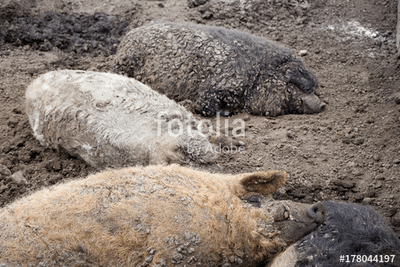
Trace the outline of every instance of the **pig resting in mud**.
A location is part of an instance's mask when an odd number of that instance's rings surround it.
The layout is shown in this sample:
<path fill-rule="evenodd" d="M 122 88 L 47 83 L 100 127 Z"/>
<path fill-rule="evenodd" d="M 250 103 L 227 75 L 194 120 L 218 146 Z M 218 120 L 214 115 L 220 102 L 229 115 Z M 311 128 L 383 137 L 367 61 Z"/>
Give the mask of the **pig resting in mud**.
<path fill-rule="evenodd" d="M 178 102 L 186 100 L 191 100 L 190 109 L 205 116 L 212 116 L 221 111 L 235 113 L 244 111 L 256 115 L 265 115 L 274 116 L 291 113 L 317 113 L 322 111 L 326 105 L 313 93 L 318 86 L 317 78 L 306 68 L 301 60 L 290 50 L 269 40 L 243 32 L 219 27 L 183 23 L 159 22 L 136 28 L 130 31 L 119 45 L 115 61 L 115 71 L 137 79 Z"/>
<path fill-rule="evenodd" d="M 380 215 L 369 206 L 363 206 L 355 204 L 338 202 L 324 202 L 325 210 L 324 223 L 310 233 L 299 240 L 275 258 L 272 264 L 268 264 L 267 267 L 337 266 L 358 266 L 368 267 L 377 266 L 396 267 L 400 266 L 400 241 L 394 232 Z M 341 256 L 343 256 L 343 261 L 339 261 Z"/>
<path fill-rule="evenodd" d="M 214 148 L 220 144 L 230 147 L 239 145 L 237 140 L 216 135 L 215 132 L 203 133 L 202 129 L 198 129 L 199 122 L 185 108 L 134 79 L 115 74 L 86 71 L 63 70 L 46 73 L 40 76 L 29 85 L 26 92 L 26 109 L 34 135 L 44 146 L 56 148 L 62 147 L 70 154 L 79 156 L 92 166 L 101 169 L 108 167 L 118 167 L 138 165 L 178 163 L 189 161 L 205 163 L 214 161 L 218 155 Z"/>
<path fill-rule="evenodd" d="M 320 202 L 312 205 L 285 201 L 274 201 L 270 195 L 285 182 L 286 173 L 279 171 L 258 172 L 233 175 L 207 173 L 175 165 L 163 166 L 133 167 L 117 170 L 107 170 L 80 180 L 76 180 L 41 190 L 18 200 L 0 210 L 0 262 L 10 267 L 19 266 L 83 266 L 228 266 L 255 266 L 260 263 L 269 261 L 279 252 L 316 228 L 324 219 L 324 206 Z"/>

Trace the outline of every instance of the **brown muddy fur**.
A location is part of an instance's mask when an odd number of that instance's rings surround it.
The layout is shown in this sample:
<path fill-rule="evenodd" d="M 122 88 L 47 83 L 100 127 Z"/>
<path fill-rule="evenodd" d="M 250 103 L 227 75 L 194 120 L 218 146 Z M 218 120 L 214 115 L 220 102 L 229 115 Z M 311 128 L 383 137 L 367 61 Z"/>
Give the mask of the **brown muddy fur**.
<path fill-rule="evenodd" d="M 224 28 L 186 23 L 159 22 L 136 28 L 127 34 L 119 46 L 115 59 L 115 71 L 137 79 L 178 102 L 188 100 L 193 102 L 195 111 L 205 116 L 212 116 L 221 110 L 227 110 L 234 113 L 243 111 L 258 115 L 267 115 L 274 116 L 291 113 L 313 113 L 320 112 L 324 104 L 313 94 L 318 85 L 317 80 L 313 74 L 307 70 L 301 60 L 295 56 L 291 50 L 269 40 L 243 32 Z"/>
<path fill-rule="evenodd" d="M 273 216 L 282 202 L 272 200 L 270 196 L 261 194 L 256 189 L 252 194 L 260 199 L 262 205 L 258 208 L 246 203 L 245 192 L 241 180 L 249 181 L 255 178 L 272 181 L 273 185 L 265 192 L 272 192 L 286 180 L 286 173 L 278 171 L 261 172 L 250 174 L 227 175 L 206 173 L 174 165 L 169 166 L 149 166 L 145 168 L 134 167 L 117 170 L 108 170 L 88 177 L 38 191 L 7 206 L 0 211 L 0 264 L 4 262 L 8 266 L 35 266 L 40 263 L 50 266 L 147 266 L 220 266 L 228 262 L 232 266 L 253 266 L 262 261 L 268 261 L 290 244 L 283 239 L 275 224 Z M 309 205 L 299 204 L 301 209 Z"/>

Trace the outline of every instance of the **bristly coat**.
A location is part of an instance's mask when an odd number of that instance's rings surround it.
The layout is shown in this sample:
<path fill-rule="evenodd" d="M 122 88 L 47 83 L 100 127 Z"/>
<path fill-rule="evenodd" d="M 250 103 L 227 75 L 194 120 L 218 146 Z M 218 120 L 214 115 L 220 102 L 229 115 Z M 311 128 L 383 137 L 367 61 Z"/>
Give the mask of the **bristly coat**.
<path fill-rule="evenodd" d="M 119 46 L 115 61 L 115 71 L 122 73 L 135 78 L 173 99 L 177 101 L 189 100 L 193 102 L 194 110 L 205 116 L 212 116 L 220 110 L 227 110 L 231 112 L 239 112 L 244 111 L 257 115 L 268 115 L 273 116 L 290 113 L 311 113 L 320 112 L 325 104 L 313 93 L 318 86 L 317 80 L 313 74 L 305 68 L 301 60 L 295 56 L 291 50 L 263 38 L 243 32 L 218 27 L 198 25 L 187 23 L 155 23 L 134 29 L 126 35 Z"/>

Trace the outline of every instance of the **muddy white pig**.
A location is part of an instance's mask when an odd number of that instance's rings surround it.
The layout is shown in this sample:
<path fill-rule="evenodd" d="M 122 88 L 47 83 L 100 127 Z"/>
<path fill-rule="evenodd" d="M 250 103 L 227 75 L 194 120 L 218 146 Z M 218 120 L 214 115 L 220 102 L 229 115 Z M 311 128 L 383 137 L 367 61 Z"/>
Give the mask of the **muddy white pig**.
<path fill-rule="evenodd" d="M 323 221 L 324 206 L 320 203 L 312 205 L 296 203 L 288 201 L 274 201 L 269 194 L 284 183 L 287 173 L 278 171 L 260 172 L 232 175 L 212 174 L 174 165 L 161 166 L 133 167 L 117 170 L 107 170 L 81 180 L 77 180 L 44 189 L 2 208 L 0 212 L 0 263 L 4 263 L 8 266 L 38 266 L 123 266 L 255 266 L 258 262 L 271 260 L 274 255 L 317 227 L 318 223 Z"/>
<path fill-rule="evenodd" d="M 337 202 L 324 202 L 325 210 L 324 223 L 309 234 L 293 244 L 281 254 L 275 258 L 272 264 L 267 267 L 324 266 L 400 266 L 400 241 L 394 232 L 380 215 L 370 207 L 347 203 Z"/>
<path fill-rule="evenodd" d="M 137 79 L 158 91 L 177 101 L 190 100 L 195 111 L 205 116 L 212 116 L 221 109 L 225 112 L 239 112 L 244 111 L 257 115 L 267 115 L 274 116 L 290 113 L 317 113 L 323 110 L 325 105 L 314 93 L 318 85 L 317 80 L 313 74 L 305 68 L 301 60 L 295 56 L 292 51 L 268 40 L 243 32 L 217 27 L 192 24 L 188 23 L 183 24 L 166 22 L 152 24 L 136 28 L 127 34 L 119 46 L 115 61 L 115 71 L 121 72 Z"/>
<path fill-rule="evenodd" d="M 218 157 L 213 148 L 219 140 L 226 146 L 228 139 L 223 140 L 214 134 L 207 134 L 197 130 L 198 123 L 185 108 L 134 79 L 115 74 L 84 71 L 63 70 L 46 73 L 32 82 L 26 90 L 26 109 L 35 136 L 43 145 L 55 148 L 62 147 L 72 155 L 78 155 L 91 165 L 97 168 L 129 166 L 137 164 L 142 165 L 167 163 L 188 160 L 199 162 L 208 162 Z"/>

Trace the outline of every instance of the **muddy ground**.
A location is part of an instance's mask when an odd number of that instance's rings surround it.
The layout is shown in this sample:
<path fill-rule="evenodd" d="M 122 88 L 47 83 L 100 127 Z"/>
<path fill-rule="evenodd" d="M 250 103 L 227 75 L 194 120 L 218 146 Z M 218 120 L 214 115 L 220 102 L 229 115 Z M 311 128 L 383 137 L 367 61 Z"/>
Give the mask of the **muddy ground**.
<path fill-rule="evenodd" d="M 380 212 L 400 236 L 400 184 L 399 180 L 400 162 L 400 104 L 400 77 L 399 73 L 400 61 L 396 58 L 395 35 L 397 0 L 326 0 L 322 1 L 312 0 L 162 0 L 158 1 L 98 0 L 5 0 L 0 3 L 0 164 L 4 165 L 0 170 L 0 207 L 39 188 L 84 176 L 96 171 L 78 158 L 70 156 L 64 152 L 42 147 L 32 134 L 25 111 L 25 90 L 28 84 L 42 73 L 59 69 L 72 69 L 112 71 L 113 56 L 122 37 L 130 29 L 156 21 L 187 21 L 243 30 L 282 43 L 296 52 L 308 50 L 302 59 L 318 78 L 320 85 L 317 93 L 328 105 L 327 111 L 314 115 L 289 115 L 271 118 L 241 114 L 222 119 L 221 124 L 227 119 L 231 132 L 234 119 L 241 118 L 246 122 L 245 152 L 223 154 L 216 164 L 197 167 L 213 171 L 231 173 L 270 169 L 286 170 L 289 174 L 287 185 L 276 194 L 276 198 L 287 198 L 309 203 L 322 200 L 341 200 L 370 205 Z M 19 183 L 8 175 L 18 173 L 26 180 Z"/>

